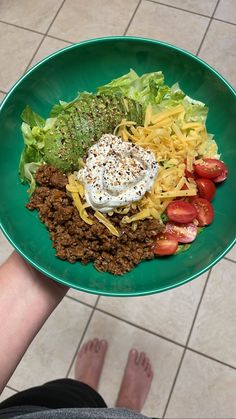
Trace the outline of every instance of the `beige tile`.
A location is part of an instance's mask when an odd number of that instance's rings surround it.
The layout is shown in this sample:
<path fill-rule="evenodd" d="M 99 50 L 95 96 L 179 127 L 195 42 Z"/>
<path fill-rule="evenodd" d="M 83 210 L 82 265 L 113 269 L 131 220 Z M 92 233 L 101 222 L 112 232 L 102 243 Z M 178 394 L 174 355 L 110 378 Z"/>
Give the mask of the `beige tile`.
<path fill-rule="evenodd" d="M 222 260 L 213 268 L 197 318 L 193 332 L 190 341 L 189 346 L 202 352 L 236 367 L 236 279 L 236 265 L 232 262 Z"/>
<path fill-rule="evenodd" d="M 1 58 L 0 65 L 0 72 L 1 76 L 0 81 L 0 89 L 6 91 L 10 88 L 13 83 L 22 75 L 26 67 L 33 55 L 42 37 L 42 36 L 29 31 L 10 26 L 6 24 L 0 23 L 0 54 Z M 14 66 L 12 61 L 12 57 L 14 57 Z"/>
<path fill-rule="evenodd" d="M 98 296 L 93 294 L 90 294 L 85 292 L 81 292 L 71 288 L 68 292 L 67 295 L 85 303 L 93 306 L 96 302 Z"/>
<path fill-rule="evenodd" d="M 7 387 L 5 387 L 5 388 L 1 394 L 0 397 L 0 402 L 1 402 L 6 399 L 14 395 L 15 393 L 16 395 L 16 391 L 13 390 Z"/>
<path fill-rule="evenodd" d="M 1 92 L 0 93 L 0 103 L 1 103 L 5 96 L 5 94 Z"/>
<path fill-rule="evenodd" d="M 12 252 L 13 250 L 13 248 L 6 238 L 3 234 L 1 230 L 0 233 L 0 265 L 5 261 Z"/>
<path fill-rule="evenodd" d="M 134 347 L 141 351 L 142 350 L 146 351 L 152 363 L 154 370 L 154 378 L 149 395 L 142 413 L 148 416 L 161 417 L 165 406 L 182 353 L 182 348 L 161 339 L 127 324 L 103 314 L 96 312 L 90 324 L 86 334 L 84 340 L 97 336 L 108 340 L 109 346 L 105 363 L 100 382 L 99 391 L 104 398 L 109 407 L 114 406 L 121 381 L 129 350 Z"/>
<path fill-rule="evenodd" d="M 62 0 L 32 0 L 13 0 L 1 0 L 0 15 L 0 20 L 25 27 L 42 32 L 45 32 L 48 28 L 57 11 L 58 10 Z"/>
<path fill-rule="evenodd" d="M 234 23 L 236 23 L 236 4 L 235 0 L 221 0 L 218 6 L 214 17 L 224 20 Z"/>
<path fill-rule="evenodd" d="M 139 1 L 137 0 L 111 0 L 92 0 L 88 1 L 80 0 L 66 0 L 66 1 L 56 19 L 49 32 L 51 34 L 65 39 L 74 42 L 96 37 L 112 35 L 121 35 L 125 30 Z"/>
<path fill-rule="evenodd" d="M 235 261 L 236 261 L 236 245 L 234 245 L 234 246 L 226 255 L 226 257 L 231 259 Z"/>
<path fill-rule="evenodd" d="M 55 39 L 48 37 L 46 37 L 42 43 L 37 53 L 32 62 L 31 66 L 35 65 L 38 62 L 49 55 L 71 44 L 69 43 Z"/>
<path fill-rule="evenodd" d="M 206 29 L 209 19 L 205 17 L 195 15 L 187 12 L 151 2 L 143 1 L 142 2 L 136 14 L 128 31 L 127 35 L 131 35 L 147 37 L 168 42 L 188 50 L 191 52 L 196 53 Z"/>
<path fill-rule="evenodd" d="M 193 418 L 204 419 L 218 419 L 235 418 L 236 406 L 236 400 L 235 396 L 236 388 L 236 371 L 209 359 L 187 351 L 180 373 L 175 386 L 165 418 L 170 419 L 174 419 L 178 418 L 185 419 Z"/>
<path fill-rule="evenodd" d="M 236 74 L 235 70 L 236 66 L 236 26 L 229 24 L 221 22 L 215 20 L 212 22 L 200 52 L 199 56 L 210 64 L 226 78 L 232 86 L 236 87 Z"/>
<path fill-rule="evenodd" d="M 211 16 L 213 12 L 217 2 L 217 0 L 188 0 L 162 0 L 161 3 L 187 10 L 197 13 L 200 13 L 209 16 Z"/>
<path fill-rule="evenodd" d="M 116 298 L 103 297 L 99 300 L 98 307 L 121 318 L 129 321 L 154 332 L 179 342 L 185 345 L 193 319 L 205 282 L 206 274 L 187 284 L 172 290 L 158 294 L 150 296 L 127 298 L 120 299 Z"/>
<path fill-rule="evenodd" d="M 34 386 L 53 379 L 65 377 L 71 361 L 91 312 L 91 309 L 75 301 L 65 298 L 45 324 L 29 348 L 9 382 L 9 385 L 18 390 L 20 390 Z"/>

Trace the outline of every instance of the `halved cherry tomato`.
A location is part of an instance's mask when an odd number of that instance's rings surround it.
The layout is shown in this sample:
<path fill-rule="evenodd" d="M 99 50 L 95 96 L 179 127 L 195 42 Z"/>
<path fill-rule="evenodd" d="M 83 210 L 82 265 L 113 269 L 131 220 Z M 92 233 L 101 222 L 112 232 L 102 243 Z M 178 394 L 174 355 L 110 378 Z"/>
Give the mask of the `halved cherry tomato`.
<path fill-rule="evenodd" d="M 171 222 L 168 222 L 166 225 L 165 230 L 174 237 L 181 243 L 189 243 L 195 240 L 195 239 L 197 235 L 197 226 L 192 223 L 184 224 L 179 224 Z"/>
<path fill-rule="evenodd" d="M 198 189 L 199 196 L 208 200 L 209 201 L 211 201 L 214 197 L 216 192 L 216 188 L 212 180 L 208 179 L 200 178 L 196 180 L 196 182 Z"/>
<path fill-rule="evenodd" d="M 220 163 L 222 163 L 224 167 L 222 173 L 218 176 L 217 177 L 212 179 L 214 181 L 212 182 L 218 183 L 222 182 L 227 178 L 228 172 L 227 166 L 222 162 Z"/>
<path fill-rule="evenodd" d="M 194 169 L 198 176 L 205 178 L 212 179 L 217 177 L 222 174 L 223 171 L 225 166 L 224 163 L 219 160 L 215 159 L 208 158 L 204 159 L 202 164 L 196 164 L 194 165 Z"/>
<path fill-rule="evenodd" d="M 172 201 L 167 207 L 167 215 L 171 221 L 177 222 L 180 223 L 187 223 L 192 222 L 195 217 L 196 219 L 197 213 L 195 207 L 190 203 L 184 201 L 178 200 L 174 201 Z"/>
<path fill-rule="evenodd" d="M 206 199 L 202 198 L 196 198 L 192 203 L 195 207 L 197 211 L 197 219 L 199 223 L 199 226 L 203 226 L 208 225 L 213 221 L 214 215 L 214 211 L 213 207 L 210 202 Z"/>
<path fill-rule="evenodd" d="M 171 255 L 175 253 L 178 247 L 178 240 L 170 234 L 166 232 L 164 232 L 159 234 L 156 238 L 156 241 L 153 247 L 153 251 L 156 255 L 163 256 Z"/>

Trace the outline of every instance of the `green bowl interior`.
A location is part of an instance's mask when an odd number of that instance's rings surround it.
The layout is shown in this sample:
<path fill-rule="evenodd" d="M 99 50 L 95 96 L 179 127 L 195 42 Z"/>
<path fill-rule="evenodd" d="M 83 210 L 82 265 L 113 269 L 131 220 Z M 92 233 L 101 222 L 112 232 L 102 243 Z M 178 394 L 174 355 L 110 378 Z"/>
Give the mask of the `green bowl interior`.
<path fill-rule="evenodd" d="M 51 277 L 74 288 L 99 294 L 124 296 L 131 295 L 140 295 L 162 291 L 177 286 L 199 275 L 220 259 L 233 244 L 235 237 L 235 214 L 236 200 L 234 192 L 236 185 L 236 143 L 235 139 L 236 125 L 236 117 L 235 94 L 232 89 L 214 70 L 192 55 L 169 45 L 160 42 L 135 38 L 114 37 L 88 41 L 57 52 L 37 65 L 19 80 L 3 102 L 0 113 L 1 140 L 0 157 L 1 196 L 0 217 L 3 231 L 11 242 L 30 263 Z M 96 87 L 128 72 L 131 67 L 140 75 L 147 72 L 162 70 L 167 84 L 171 85 L 178 81 L 182 89 L 190 96 L 206 103 L 209 108 L 207 124 L 208 131 L 214 134 L 222 157 L 229 169 L 228 181 L 218 187 L 217 194 L 214 200 L 215 222 L 204 230 L 186 253 L 171 257 L 144 262 L 124 276 L 114 276 L 108 273 L 98 273 L 91 264 L 84 266 L 79 263 L 73 264 L 57 259 L 46 229 L 40 222 L 36 213 L 32 213 L 25 209 L 27 198 L 27 187 L 20 184 L 17 174 L 19 159 L 23 144 L 20 129 L 21 122 L 20 115 L 26 103 L 45 118 L 51 107 L 59 100 L 70 100 L 76 96 L 77 91 L 95 91 Z"/>

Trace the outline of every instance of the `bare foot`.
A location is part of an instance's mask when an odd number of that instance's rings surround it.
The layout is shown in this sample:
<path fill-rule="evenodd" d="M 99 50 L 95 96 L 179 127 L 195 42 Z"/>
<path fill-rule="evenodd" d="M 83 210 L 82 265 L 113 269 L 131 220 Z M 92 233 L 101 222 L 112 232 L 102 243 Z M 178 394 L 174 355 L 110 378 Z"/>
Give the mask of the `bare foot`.
<path fill-rule="evenodd" d="M 144 352 L 138 353 L 138 350 L 132 349 L 129 353 L 127 362 L 122 381 L 118 397 L 116 404 L 117 407 L 122 407 L 130 409 L 139 412 L 141 412 L 150 389 L 151 384 L 153 377 L 153 373 L 149 358 L 147 356 Z"/>
<path fill-rule="evenodd" d="M 75 379 L 83 382 L 87 384 L 91 387 L 96 390 L 97 389 L 99 380 L 104 362 L 105 355 L 107 350 L 107 345 L 108 347 L 107 341 L 96 339 L 90 340 L 82 345 L 82 347 L 78 353 L 75 368 Z"/>

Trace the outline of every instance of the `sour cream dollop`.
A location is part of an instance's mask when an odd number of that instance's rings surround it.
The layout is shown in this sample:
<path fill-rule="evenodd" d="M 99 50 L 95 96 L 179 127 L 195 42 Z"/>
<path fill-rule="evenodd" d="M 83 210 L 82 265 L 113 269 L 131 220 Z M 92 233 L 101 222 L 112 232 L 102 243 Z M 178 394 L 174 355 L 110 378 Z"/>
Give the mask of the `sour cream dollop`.
<path fill-rule="evenodd" d="M 147 191 L 150 191 L 156 178 L 158 170 L 158 165 L 152 152 L 145 150 L 141 147 L 130 142 L 126 142 L 119 138 L 111 134 L 104 134 L 97 143 L 90 147 L 84 168 L 78 171 L 78 179 L 84 185 L 85 191 L 85 199 L 92 208 L 101 212 L 106 213 L 114 209 L 140 200 Z"/>

